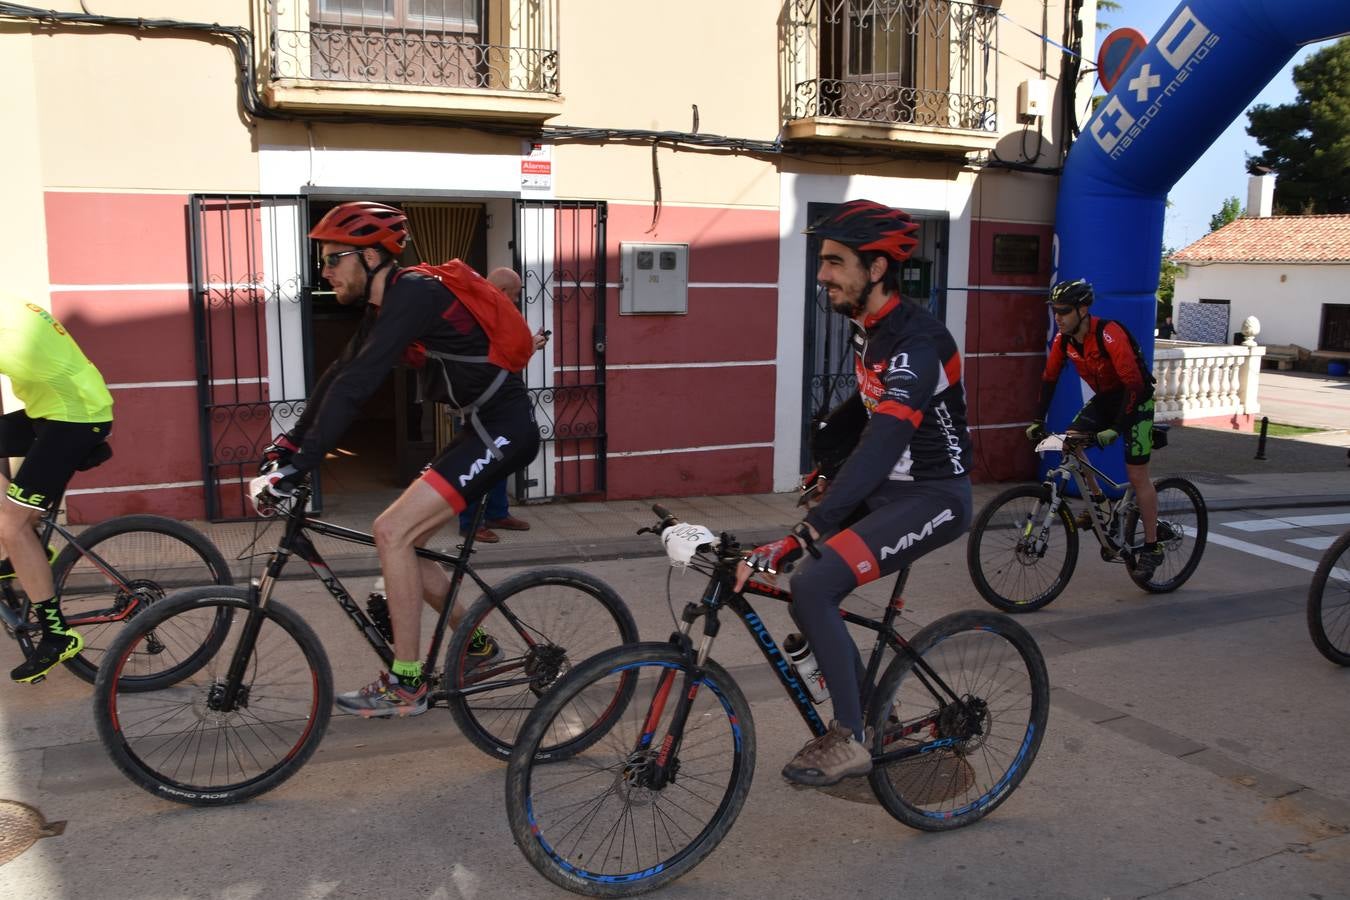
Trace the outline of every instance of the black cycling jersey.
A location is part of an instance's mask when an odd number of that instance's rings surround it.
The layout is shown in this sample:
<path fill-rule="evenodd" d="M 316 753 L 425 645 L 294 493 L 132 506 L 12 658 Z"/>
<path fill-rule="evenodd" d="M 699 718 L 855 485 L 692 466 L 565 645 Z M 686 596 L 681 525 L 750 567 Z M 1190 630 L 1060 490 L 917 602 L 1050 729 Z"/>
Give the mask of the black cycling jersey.
<path fill-rule="evenodd" d="M 400 359 L 418 369 L 424 399 L 445 401 L 458 408 L 467 406 L 482 396 L 502 371 L 491 364 L 427 360 L 426 352 L 486 357 L 489 338 L 465 306 L 439 281 L 419 273 L 395 271 L 389 275 L 381 305 L 369 304 L 355 334 L 317 383 L 292 434 L 300 448 L 290 463 L 303 472 L 319 466 L 325 452 L 335 446 L 366 401 Z M 503 383 L 490 396 L 483 408 L 494 409 L 517 405 L 528 419 L 528 396 L 519 373 L 508 373 Z"/>
<path fill-rule="evenodd" d="M 960 357 L 954 340 L 943 324 L 924 310 L 895 296 L 874 316 L 868 316 L 860 323 L 853 319 L 853 344 L 859 392 L 870 417 L 859 441 L 818 506 L 806 515 L 806 521 L 822 535 L 836 531 L 844 519 L 889 479 L 898 481 L 967 478 L 971 451 Z"/>

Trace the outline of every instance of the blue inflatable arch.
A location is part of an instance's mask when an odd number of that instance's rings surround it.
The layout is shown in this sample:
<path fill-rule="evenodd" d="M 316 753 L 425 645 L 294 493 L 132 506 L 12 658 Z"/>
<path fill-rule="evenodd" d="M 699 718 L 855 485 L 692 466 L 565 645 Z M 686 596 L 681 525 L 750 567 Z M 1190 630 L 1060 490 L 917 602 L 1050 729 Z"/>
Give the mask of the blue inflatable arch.
<path fill-rule="evenodd" d="M 1303 45 L 1350 32 L 1350 0 L 1186 0 L 1176 8 L 1160 31 L 1129 65 L 1070 151 L 1061 181 L 1055 229 L 1055 279 L 1088 278 L 1096 289 L 1095 313 L 1123 322 L 1137 338 L 1151 363 L 1153 340 L 1165 204 L 1168 191 Z M 1051 427 L 1064 427 L 1083 402 L 1081 382 L 1071 374 L 1061 381 L 1050 416 Z M 1123 478 L 1123 453 L 1113 448 L 1107 471 Z"/>

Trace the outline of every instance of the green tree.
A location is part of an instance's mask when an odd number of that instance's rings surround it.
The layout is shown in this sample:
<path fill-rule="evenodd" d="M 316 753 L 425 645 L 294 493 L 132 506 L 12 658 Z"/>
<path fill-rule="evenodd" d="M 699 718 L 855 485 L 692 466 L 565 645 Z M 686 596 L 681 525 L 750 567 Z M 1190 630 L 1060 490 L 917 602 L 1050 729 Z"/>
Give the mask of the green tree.
<path fill-rule="evenodd" d="M 1122 4 L 1113 0 L 1098 0 L 1097 7 L 1099 13 L 1103 11 L 1110 12 L 1114 12 L 1122 9 Z M 1098 31 L 1104 31 L 1113 27 L 1111 24 L 1099 18 L 1096 23 L 1096 27 Z"/>
<path fill-rule="evenodd" d="M 1173 261 L 1172 256 L 1176 251 L 1172 248 L 1165 247 L 1162 254 L 1159 283 L 1156 295 L 1158 299 L 1158 308 L 1156 312 L 1156 322 L 1161 323 L 1164 318 L 1172 314 L 1175 280 L 1181 269 L 1181 265 Z"/>
<path fill-rule="evenodd" d="M 1265 149 L 1261 155 L 1247 157 L 1247 171 L 1256 174 L 1270 169 L 1278 173 L 1274 202 L 1277 212 L 1311 214 L 1350 214 L 1350 36 L 1320 50 L 1294 69 L 1294 80 L 1299 92 L 1294 102 L 1277 106 L 1258 104 L 1249 111 L 1247 132 Z"/>
<path fill-rule="evenodd" d="M 1230 197 L 1224 201 L 1219 212 L 1212 216 L 1209 224 L 1210 232 L 1216 231 L 1244 215 L 1244 209 L 1237 197 Z"/>

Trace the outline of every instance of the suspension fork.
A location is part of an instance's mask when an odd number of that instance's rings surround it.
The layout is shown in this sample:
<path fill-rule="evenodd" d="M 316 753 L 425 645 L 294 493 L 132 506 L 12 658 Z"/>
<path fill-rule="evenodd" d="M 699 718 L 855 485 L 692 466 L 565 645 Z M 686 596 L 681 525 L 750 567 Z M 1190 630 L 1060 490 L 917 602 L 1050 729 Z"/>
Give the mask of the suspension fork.
<path fill-rule="evenodd" d="M 672 636 L 672 642 L 679 646 L 686 660 L 686 665 L 679 669 L 667 669 L 662 675 L 638 738 L 634 756 L 649 751 L 657 729 L 676 686 L 676 678 L 683 674 L 683 679 L 669 724 L 655 759 L 648 771 L 646 788 L 660 789 L 675 780 L 676 768 L 670 764 L 676 758 L 692 706 L 699 692 L 703 669 L 721 624 L 714 611 L 720 592 L 726 588 L 718 581 L 710 588 L 706 607 L 697 603 L 687 604 L 682 615 L 681 629 Z M 703 638 L 696 654 L 693 650 L 690 634 L 694 620 L 704 617 Z"/>
<path fill-rule="evenodd" d="M 272 555 L 262 577 L 250 583 L 248 611 L 239 639 L 231 658 L 220 698 L 220 712 L 230 712 L 235 709 L 241 692 L 245 673 L 252 658 L 256 642 L 265 614 L 265 610 L 277 581 L 291 554 L 291 547 L 298 538 L 304 519 L 293 517 L 288 521 L 286 531 L 277 549 Z"/>

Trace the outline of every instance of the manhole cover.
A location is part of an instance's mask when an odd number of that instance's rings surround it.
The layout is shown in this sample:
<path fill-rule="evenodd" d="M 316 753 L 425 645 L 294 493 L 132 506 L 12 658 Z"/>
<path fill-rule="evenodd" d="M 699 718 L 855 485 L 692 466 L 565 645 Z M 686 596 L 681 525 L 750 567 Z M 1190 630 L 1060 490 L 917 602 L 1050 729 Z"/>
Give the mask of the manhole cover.
<path fill-rule="evenodd" d="M 64 831 L 66 821 L 46 823 L 38 809 L 23 803 L 9 800 L 0 800 L 0 865 L 7 863 L 21 854 L 40 838 L 58 835 Z"/>
<path fill-rule="evenodd" d="M 974 773 L 968 761 L 947 751 L 940 756 L 928 755 L 914 759 L 889 764 L 890 779 L 902 797 L 912 804 L 920 806 L 934 805 L 961 795 L 971 787 L 974 781 Z M 845 779 L 836 785 L 815 789 L 837 798 L 860 803 L 873 803 L 877 802 L 867 777 Z"/>

